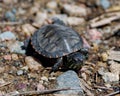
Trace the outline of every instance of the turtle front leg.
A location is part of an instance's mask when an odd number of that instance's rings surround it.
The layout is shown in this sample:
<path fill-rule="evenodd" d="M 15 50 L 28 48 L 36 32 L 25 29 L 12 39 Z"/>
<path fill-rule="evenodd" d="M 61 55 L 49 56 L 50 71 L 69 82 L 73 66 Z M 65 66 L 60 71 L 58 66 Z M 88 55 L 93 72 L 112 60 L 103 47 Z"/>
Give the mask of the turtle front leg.
<path fill-rule="evenodd" d="M 63 59 L 62 57 L 60 58 L 58 58 L 56 63 L 55 64 L 52 68 L 50 72 L 50 73 L 53 72 L 57 71 L 62 63 Z"/>

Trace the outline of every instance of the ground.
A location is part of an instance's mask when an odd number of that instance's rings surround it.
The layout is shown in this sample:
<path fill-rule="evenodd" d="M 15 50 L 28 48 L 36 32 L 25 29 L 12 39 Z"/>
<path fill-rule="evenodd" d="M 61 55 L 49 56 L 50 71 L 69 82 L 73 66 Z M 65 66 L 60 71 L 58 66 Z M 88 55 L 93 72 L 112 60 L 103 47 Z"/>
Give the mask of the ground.
<path fill-rule="evenodd" d="M 120 9 L 119 4 L 120 6 L 120 1 L 115 0 L 115 3 L 110 0 L 88 0 L 90 1 L 84 0 L 43 0 L 26 0 L 28 1 L 20 0 L 0 0 L 0 14 L 1 12 L 0 19 L 0 96 L 13 96 L 19 92 L 25 94 L 27 93 L 22 92 L 33 91 L 47 90 L 51 93 L 43 96 L 54 96 L 50 90 L 55 89 L 56 81 L 57 77 L 64 73 L 63 71 L 58 71 L 52 74 L 49 73 L 51 66 L 45 67 L 41 64 L 39 60 L 33 56 L 27 56 L 24 51 L 20 47 L 27 38 L 31 37 L 34 32 L 43 26 L 47 24 L 51 23 L 51 18 L 56 17 L 60 18 L 65 22 L 67 26 L 69 26 L 75 30 L 80 34 L 83 39 L 85 48 L 86 46 L 89 50 L 89 56 L 87 60 L 86 60 L 81 68 L 77 73 L 82 85 L 81 87 L 83 90 L 86 96 L 119 96 L 119 92 L 120 84 L 119 86 L 120 66 Z M 28 95 L 32 94 L 33 92 L 27 94 Z M 31 96 L 38 96 L 36 94 Z M 4 36 L 3 33 L 7 33 Z"/>

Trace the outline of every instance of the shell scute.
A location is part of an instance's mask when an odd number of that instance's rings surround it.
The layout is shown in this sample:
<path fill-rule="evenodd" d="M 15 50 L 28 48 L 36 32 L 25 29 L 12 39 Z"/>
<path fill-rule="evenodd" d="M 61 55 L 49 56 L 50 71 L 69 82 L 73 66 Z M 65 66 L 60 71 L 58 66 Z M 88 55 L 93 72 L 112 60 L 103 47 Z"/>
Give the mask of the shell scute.
<path fill-rule="evenodd" d="M 56 58 L 61 57 L 65 55 L 67 55 L 71 53 L 79 50 L 83 47 L 83 43 L 82 39 L 78 33 L 69 27 L 56 24 L 48 24 L 50 25 L 46 25 L 41 28 L 35 32 L 31 38 L 31 43 L 33 47 L 36 51 L 42 55 L 47 57 L 50 58 Z"/>

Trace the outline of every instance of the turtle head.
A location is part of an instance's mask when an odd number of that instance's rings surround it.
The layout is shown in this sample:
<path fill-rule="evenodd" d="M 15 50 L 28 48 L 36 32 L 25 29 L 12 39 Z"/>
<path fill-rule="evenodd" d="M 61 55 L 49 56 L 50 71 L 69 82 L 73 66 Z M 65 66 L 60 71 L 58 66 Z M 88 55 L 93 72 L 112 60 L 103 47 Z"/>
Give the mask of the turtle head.
<path fill-rule="evenodd" d="M 61 20 L 59 18 L 55 17 L 56 18 L 52 18 L 52 23 L 54 24 L 65 25 L 65 23 Z"/>
<path fill-rule="evenodd" d="M 83 64 L 83 61 L 87 59 L 88 55 L 87 57 L 87 54 L 82 53 L 84 52 L 76 52 L 74 53 L 73 53 L 68 56 L 68 60 L 66 61 L 68 61 L 66 65 L 67 65 L 68 68 L 75 70 L 79 70 Z"/>

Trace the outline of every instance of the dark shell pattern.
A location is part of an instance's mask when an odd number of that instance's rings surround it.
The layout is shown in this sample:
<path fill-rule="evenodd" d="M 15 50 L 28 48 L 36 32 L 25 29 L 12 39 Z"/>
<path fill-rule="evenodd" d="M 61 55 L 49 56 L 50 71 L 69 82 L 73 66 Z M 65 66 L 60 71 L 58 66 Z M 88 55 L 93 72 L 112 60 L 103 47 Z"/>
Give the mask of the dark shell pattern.
<path fill-rule="evenodd" d="M 35 32 L 31 38 L 31 43 L 34 49 L 40 54 L 49 58 L 56 58 L 64 56 L 77 51 L 80 50 L 81 47 L 82 49 L 83 43 L 82 39 L 79 34 L 69 27 L 56 24 L 48 24 L 50 25 L 46 25 L 41 28 Z"/>

